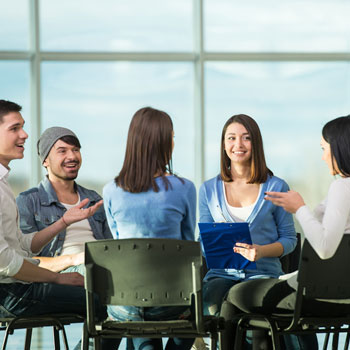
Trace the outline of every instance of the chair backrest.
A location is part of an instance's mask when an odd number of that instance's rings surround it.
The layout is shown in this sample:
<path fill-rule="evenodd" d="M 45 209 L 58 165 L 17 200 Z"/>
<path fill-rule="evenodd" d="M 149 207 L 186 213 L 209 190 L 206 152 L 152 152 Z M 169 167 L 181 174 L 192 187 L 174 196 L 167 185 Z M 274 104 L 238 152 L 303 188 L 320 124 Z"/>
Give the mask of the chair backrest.
<path fill-rule="evenodd" d="M 191 296 L 201 289 L 200 272 L 202 264 L 201 248 L 198 242 L 169 239 L 123 239 L 119 240 L 102 240 L 86 243 L 85 247 L 86 285 L 87 290 L 98 294 L 102 303 L 116 305 L 157 306 L 191 305 Z"/>
<path fill-rule="evenodd" d="M 304 298 L 335 299 L 350 299 L 350 234 L 345 234 L 334 256 L 328 259 L 321 259 L 314 250 L 306 239 L 303 244 L 298 276 L 299 287 L 302 291 Z"/>
<path fill-rule="evenodd" d="M 301 252 L 301 235 L 300 233 L 296 233 L 297 239 L 297 243 L 294 250 L 290 253 L 280 258 L 281 263 L 283 272 L 287 274 L 295 271 L 298 270 Z"/>

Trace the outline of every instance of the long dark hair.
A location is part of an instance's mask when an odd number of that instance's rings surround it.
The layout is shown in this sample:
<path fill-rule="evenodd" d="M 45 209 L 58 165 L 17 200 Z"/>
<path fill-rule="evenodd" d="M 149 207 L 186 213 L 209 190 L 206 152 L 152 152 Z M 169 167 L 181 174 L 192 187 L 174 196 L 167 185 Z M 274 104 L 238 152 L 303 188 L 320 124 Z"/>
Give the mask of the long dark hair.
<path fill-rule="evenodd" d="M 221 139 L 221 179 L 226 182 L 231 182 L 233 181 L 231 173 L 231 160 L 227 155 L 225 149 L 225 135 L 228 127 L 233 123 L 238 123 L 244 126 L 247 130 L 250 136 L 251 140 L 252 149 L 250 178 L 247 183 L 256 183 L 258 184 L 266 182 L 269 175 L 272 176 L 273 172 L 268 168 L 266 164 L 261 133 L 258 125 L 253 118 L 244 114 L 238 114 L 229 118 L 223 127 Z"/>
<path fill-rule="evenodd" d="M 171 161 L 173 145 L 173 125 L 170 116 L 165 112 L 150 107 L 146 107 L 137 111 L 134 115 L 131 121 L 128 134 L 125 156 L 123 166 L 119 174 L 115 179 L 116 184 L 128 192 L 137 193 L 148 191 L 151 187 L 155 192 L 159 192 L 159 188 L 155 180 L 155 176 L 161 176 L 167 191 L 170 183 L 165 174 L 173 174 Z"/>
<path fill-rule="evenodd" d="M 335 170 L 334 161 L 336 161 L 337 167 L 342 175 L 346 177 L 350 177 L 350 115 L 346 116 L 342 116 L 332 120 L 325 124 L 322 130 L 322 135 L 326 142 L 330 144 L 331 155 L 333 167 Z"/>

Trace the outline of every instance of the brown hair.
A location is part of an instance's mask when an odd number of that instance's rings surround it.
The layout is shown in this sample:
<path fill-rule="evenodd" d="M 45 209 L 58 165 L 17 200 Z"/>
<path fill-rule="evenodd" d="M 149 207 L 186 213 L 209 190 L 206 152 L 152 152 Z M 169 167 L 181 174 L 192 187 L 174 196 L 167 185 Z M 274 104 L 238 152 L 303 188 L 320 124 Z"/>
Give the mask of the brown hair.
<path fill-rule="evenodd" d="M 132 118 L 129 129 L 124 161 L 122 168 L 119 174 L 115 179 L 116 184 L 126 191 L 134 193 L 138 193 L 148 191 L 151 187 L 155 192 L 159 192 L 159 188 L 155 180 L 155 175 L 162 177 L 166 190 L 168 189 L 170 182 L 166 177 L 166 173 L 173 174 L 171 161 L 173 145 L 173 125 L 170 116 L 164 112 L 150 107 L 146 107 L 137 111 Z"/>
<path fill-rule="evenodd" d="M 268 176 L 272 176 L 273 172 L 268 168 L 266 164 L 261 133 L 258 125 L 253 118 L 243 114 L 237 114 L 228 119 L 223 128 L 221 139 L 221 159 L 220 163 L 221 167 L 221 179 L 226 182 L 231 182 L 233 181 L 231 173 L 231 159 L 227 156 L 224 145 L 226 130 L 233 123 L 238 123 L 244 126 L 247 130 L 250 136 L 251 140 L 252 149 L 250 178 L 247 183 L 258 183 L 258 184 L 266 182 Z"/>
<path fill-rule="evenodd" d="M 5 100 L 0 100 L 0 123 L 4 122 L 3 121 L 3 117 L 12 112 L 20 112 L 22 108 L 21 106 L 13 102 Z"/>

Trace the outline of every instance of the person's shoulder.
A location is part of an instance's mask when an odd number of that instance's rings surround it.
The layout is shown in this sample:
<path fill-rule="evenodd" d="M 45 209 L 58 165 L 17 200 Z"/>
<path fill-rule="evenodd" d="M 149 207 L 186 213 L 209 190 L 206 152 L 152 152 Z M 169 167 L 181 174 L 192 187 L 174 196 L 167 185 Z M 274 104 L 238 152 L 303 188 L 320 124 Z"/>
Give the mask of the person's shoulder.
<path fill-rule="evenodd" d="M 277 191 L 286 190 L 290 188 L 285 180 L 274 175 L 271 176 L 269 175 L 265 183 L 267 186 L 267 191 Z"/>
<path fill-rule="evenodd" d="M 195 188 L 195 187 L 194 183 L 190 180 L 186 178 L 175 175 L 169 175 L 171 176 L 167 176 L 168 180 L 170 181 L 171 185 L 176 187 L 177 188 L 183 186 L 181 187 L 190 188 Z"/>
<path fill-rule="evenodd" d="M 116 184 L 114 180 L 112 180 L 110 181 L 104 185 L 103 190 L 103 195 L 105 195 L 105 194 L 110 192 L 113 191 L 117 190 L 119 188 Z"/>
<path fill-rule="evenodd" d="M 330 190 L 345 190 L 350 191 L 350 177 L 337 177 L 330 185 Z"/>
<path fill-rule="evenodd" d="M 285 184 L 287 184 L 287 182 L 283 179 L 274 175 L 270 176 L 268 176 L 268 178 L 266 182 L 280 185 Z"/>
<path fill-rule="evenodd" d="M 212 178 L 207 180 L 202 183 L 201 188 L 211 188 L 217 185 L 218 182 L 222 182 L 222 179 L 220 174 L 218 174 L 218 175 Z"/>
<path fill-rule="evenodd" d="M 76 184 L 77 187 L 79 192 L 84 194 L 89 198 L 94 200 L 98 200 L 102 198 L 95 190 L 89 189 L 78 184 Z"/>
<path fill-rule="evenodd" d="M 17 198 L 19 199 L 20 198 L 25 198 L 30 196 L 34 196 L 38 195 L 39 190 L 37 186 L 36 186 L 22 192 L 20 192 Z"/>

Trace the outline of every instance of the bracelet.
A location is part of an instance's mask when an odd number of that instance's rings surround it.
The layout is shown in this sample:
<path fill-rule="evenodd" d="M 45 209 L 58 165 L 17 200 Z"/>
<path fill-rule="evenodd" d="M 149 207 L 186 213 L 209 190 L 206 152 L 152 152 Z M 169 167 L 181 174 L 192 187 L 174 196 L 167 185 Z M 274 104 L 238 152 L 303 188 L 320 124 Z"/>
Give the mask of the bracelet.
<path fill-rule="evenodd" d="M 63 215 L 61 218 L 66 227 L 68 227 L 69 226 L 64 219 Z"/>

